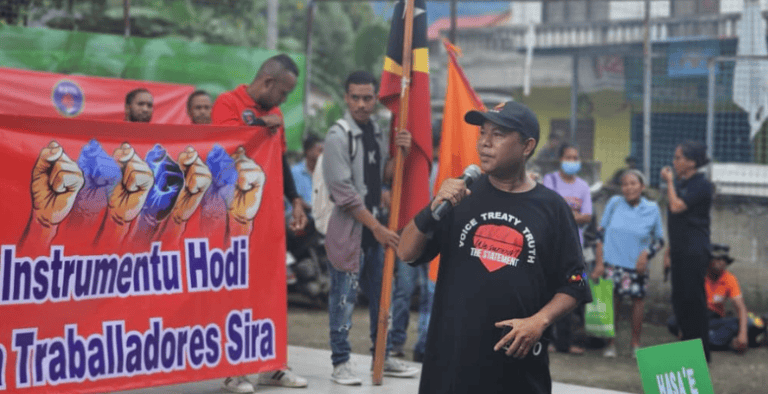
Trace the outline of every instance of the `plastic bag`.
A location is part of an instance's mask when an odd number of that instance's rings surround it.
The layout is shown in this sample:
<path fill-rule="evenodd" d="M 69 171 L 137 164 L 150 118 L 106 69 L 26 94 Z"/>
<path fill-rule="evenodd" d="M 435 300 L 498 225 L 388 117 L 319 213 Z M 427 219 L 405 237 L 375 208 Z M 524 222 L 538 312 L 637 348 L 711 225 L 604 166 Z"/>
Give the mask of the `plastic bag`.
<path fill-rule="evenodd" d="M 601 278 L 597 284 L 591 283 L 591 287 L 593 302 L 585 305 L 585 331 L 590 335 L 598 337 L 607 337 L 611 338 L 615 336 L 613 294 L 613 281 Z"/>

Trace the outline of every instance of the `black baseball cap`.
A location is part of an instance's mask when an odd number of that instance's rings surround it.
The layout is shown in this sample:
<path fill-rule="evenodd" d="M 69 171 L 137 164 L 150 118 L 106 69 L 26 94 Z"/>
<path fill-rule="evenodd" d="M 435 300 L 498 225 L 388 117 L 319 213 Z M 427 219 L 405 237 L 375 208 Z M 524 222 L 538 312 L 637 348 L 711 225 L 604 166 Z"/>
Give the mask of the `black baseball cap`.
<path fill-rule="evenodd" d="M 527 137 L 535 139 L 538 144 L 540 134 L 539 123 L 536 116 L 530 108 L 523 104 L 513 101 L 508 101 L 498 105 L 493 109 L 483 112 L 474 110 L 466 113 L 464 119 L 469 124 L 481 126 L 485 121 L 489 121 L 504 128 L 517 131 Z"/>
<path fill-rule="evenodd" d="M 721 259 L 725 261 L 729 265 L 734 262 L 734 258 L 729 255 L 730 246 L 725 244 L 715 244 L 717 243 L 711 245 L 710 255 L 712 259 Z"/>

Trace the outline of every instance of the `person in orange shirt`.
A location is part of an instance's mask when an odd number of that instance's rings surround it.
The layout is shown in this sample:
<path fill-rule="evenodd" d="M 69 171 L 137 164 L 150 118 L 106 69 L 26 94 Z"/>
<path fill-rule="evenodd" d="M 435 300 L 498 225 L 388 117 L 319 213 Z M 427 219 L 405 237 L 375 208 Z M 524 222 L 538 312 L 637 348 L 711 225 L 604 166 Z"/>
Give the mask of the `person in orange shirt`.
<path fill-rule="evenodd" d="M 724 350 L 731 349 L 741 353 L 745 352 L 749 346 L 758 346 L 757 337 L 765 331 L 765 325 L 761 318 L 756 317 L 747 311 L 737 278 L 726 269 L 735 260 L 728 255 L 730 246 L 719 244 L 712 244 L 712 255 L 705 280 L 705 286 L 709 316 L 709 324 L 710 345 L 713 350 Z M 725 302 L 729 298 L 737 310 L 737 317 L 726 317 Z M 675 335 L 679 335 L 679 328 L 673 315 L 668 322 L 669 331 Z"/>

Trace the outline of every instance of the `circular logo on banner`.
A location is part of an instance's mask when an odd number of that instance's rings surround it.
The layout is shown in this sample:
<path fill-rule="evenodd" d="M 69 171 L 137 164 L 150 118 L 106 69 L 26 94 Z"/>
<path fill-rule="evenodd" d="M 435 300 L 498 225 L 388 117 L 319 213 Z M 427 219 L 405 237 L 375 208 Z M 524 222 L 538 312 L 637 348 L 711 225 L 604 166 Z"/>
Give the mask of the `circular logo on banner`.
<path fill-rule="evenodd" d="M 66 117 L 74 117 L 78 115 L 83 111 L 85 104 L 85 98 L 82 89 L 75 82 L 68 80 L 61 80 L 53 86 L 51 98 L 54 106 L 59 114 Z"/>
<path fill-rule="evenodd" d="M 256 119 L 256 116 L 254 112 L 250 109 L 245 109 L 241 114 L 241 115 L 243 122 L 247 125 L 253 125 Z"/>

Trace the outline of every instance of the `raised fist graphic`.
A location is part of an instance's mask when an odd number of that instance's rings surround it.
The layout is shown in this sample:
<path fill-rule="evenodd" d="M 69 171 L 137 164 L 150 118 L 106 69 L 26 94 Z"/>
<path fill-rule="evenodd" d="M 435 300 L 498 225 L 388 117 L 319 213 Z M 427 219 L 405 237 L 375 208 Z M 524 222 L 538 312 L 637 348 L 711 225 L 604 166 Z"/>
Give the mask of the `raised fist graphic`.
<path fill-rule="evenodd" d="M 135 224 L 132 226 L 129 238 L 133 247 L 141 249 L 149 247 L 153 239 L 160 235 L 159 231 L 164 221 L 170 214 L 184 186 L 184 174 L 179 166 L 168 154 L 162 145 L 157 144 L 147 152 L 145 159 L 154 177 L 154 184 L 150 189 L 145 202 Z"/>
<path fill-rule="evenodd" d="M 221 145 L 216 144 L 208 153 L 205 162 L 212 175 L 212 183 L 204 195 L 200 204 L 200 227 L 203 233 L 215 247 L 225 247 L 226 234 L 228 219 L 228 211 L 233 199 L 239 172 L 235 168 L 235 162 Z"/>
<path fill-rule="evenodd" d="M 70 231 L 95 231 L 108 205 L 109 198 L 114 188 L 121 179 L 121 168 L 96 140 L 92 140 L 83 147 L 77 162 L 78 167 L 82 170 L 84 178 L 84 185 L 77 197 L 68 220 L 63 224 Z"/>
<path fill-rule="evenodd" d="M 115 150 L 113 157 L 120 164 L 122 175 L 122 179 L 115 187 L 109 201 L 110 217 L 116 222 L 121 225 L 132 221 L 137 217 L 141 210 L 154 183 L 154 179 L 153 174 L 147 163 L 140 158 L 132 147 L 127 143 L 123 143 L 119 148 Z"/>
<path fill-rule="evenodd" d="M 42 149 L 33 169 L 31 186 L 33 217 L 41 225 L 47 227 L 57 225 L 70 213 L 77 194 L 84 184 L 83 174 L 75 162 L 70 159 L 64 152 L 63 148 L 55 141 L 51 141 L 46 147 Z"/>
<path fill-rule="evenodd" d="M 243 147 L 239 147 L 232 156 L 238 175 L 233 199 L 229 208 L 230 218 L 242 225 L 246 225 L 250 226 L 259 209 L 262 198 L 266 177 L 262 168 L 251 159 L 245 155 L 245 151 Z M 230 229 L 232 235 L 246 235 L 241 232 L 237 232 Z"/>
<path fill-rule="evenodd" d="M 32 253 L 43 253 L 56 235 L 59 223 L 63 221 L 71 211 L 77 195 L 84 183 L 83 173 L 78 167 L 64 152 L 63 148 L 55 141 L 51 141 L 41 152 L 32 170 L 31 185 L 32 209 L 28 223 L 19 241 L 19 254 L 26 255 Z"/>
<path fill-rule="evenodd" d="M 181 191 L 178 197 L 175 205 L 171 213 L 171 219 L 176 223 L 186 222 L 198 207 L 205 193 L 211 185 L 212 181 L 212 175 L 210 170 L 200 158 L 198 153 L 193 147 L 189 146 L 179 155 L 178 162 L 179 166 L 184 174 L 184 187 Z"/>

